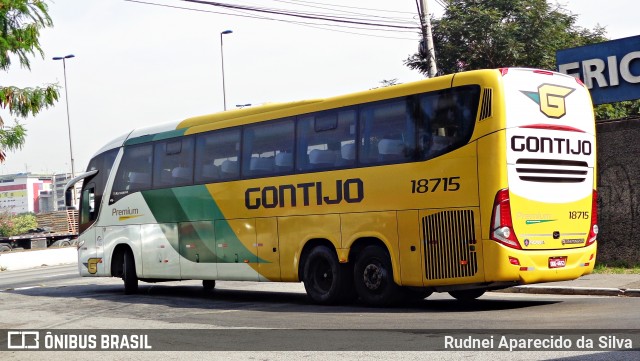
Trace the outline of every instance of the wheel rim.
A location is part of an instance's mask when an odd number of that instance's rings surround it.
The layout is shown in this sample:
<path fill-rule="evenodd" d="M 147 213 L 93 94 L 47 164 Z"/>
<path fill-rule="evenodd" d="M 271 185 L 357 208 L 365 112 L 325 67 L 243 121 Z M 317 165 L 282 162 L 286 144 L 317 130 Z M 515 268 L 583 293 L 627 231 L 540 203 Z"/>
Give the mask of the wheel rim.
<path fill-rule="evenodd" d="M 385 275 L 385 271 L 383 267 L 378 263 L 370 263 L 364 268 L 363 275 L 363 280 L 365 285 L 368 290 L 372 291 L 376 291 L 380 290 L 383 284 L 384 279 Z"/>
<path fill-rule="evenodd" d="M 324 293 L 329 292 L 333 283 L 333 274 L 331 270 L 330 264 L 325 260 L 317 260 L 313 265 L 312 272 L 312 276 L 314 288 Z"/>

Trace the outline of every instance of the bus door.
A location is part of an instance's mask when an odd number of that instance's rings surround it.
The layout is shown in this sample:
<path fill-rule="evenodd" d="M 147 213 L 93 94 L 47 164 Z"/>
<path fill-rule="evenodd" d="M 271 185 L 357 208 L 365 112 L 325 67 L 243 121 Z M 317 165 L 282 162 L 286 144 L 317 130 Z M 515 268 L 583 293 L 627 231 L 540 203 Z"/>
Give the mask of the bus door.
<path fill-rule="evenodd" d="M 104 241 L 105 227 L 94 227 L 95 233 L 95 250 L 96 254 L 95 257 L 100 260 L 97 264 L 98 274 L 104 275 L 105 269 L 105 264 L 109 264 L 110 260 L 105 259 L 104 252 Z"/>
<path fill-rule="evenodd" d="M 280 273 L 279 244 L 277 222 L 277 218 L 258 218 L 255 220 L 256 224 L 257 237 L 256 242 L 258 261 L 258 270 L 261 281 L 280 281 L 281 279 Z"/>
<path fill-rule="evenodd" d="M 171 279 L 180 279 L 180 256 L 178 252 L 178 226 L 174 223 L 161 223 L 157 224 L 129 225 L 124 227 L 130 232 L 134 232 L 137 228 L 141 241 L 142 257 L 143 277 L 151 277 Z"/>
<path fill-rule="evenodd" d="M 217 269 L 218 279 L 223 280 L 239 280 L 258 281 L 259 277 L 255 268 L 257 265 L 256 224 L 255 219 L 235 219 L 231 220 L 218 220 L 214 221 L 215 226 L 216 252 L 218 258 Z"/>
<path fill-rule="evenodd" d="M 91 182 L 83 186 L 82 190 L 79 217 L 79 235 L 78 239 L 79 269 L 81 275 L 86 276 L 93 276 L 104 275 L 104 267 L 102 245 L 97 234 L 96 229 L 101 227 L 91 227 L 96 220 L 97 214 L 95 207 L 95 183 Z M 101 250 L 98 252 L 98 247 Z"/>
<path fill-rule="evenodd" d="M 104 271 L 103 260 L 101 255 L 98 259 L 97 244 L 98 244 L 96 236 L 96 227 L 92 227 L 81 234 L 78 238 L 78 258 L 79 262 L 78 266 L 80 274 L 83 276 L 93 276 L 104 275 L 104 273 L 98 273 L 98 270 Z"/>

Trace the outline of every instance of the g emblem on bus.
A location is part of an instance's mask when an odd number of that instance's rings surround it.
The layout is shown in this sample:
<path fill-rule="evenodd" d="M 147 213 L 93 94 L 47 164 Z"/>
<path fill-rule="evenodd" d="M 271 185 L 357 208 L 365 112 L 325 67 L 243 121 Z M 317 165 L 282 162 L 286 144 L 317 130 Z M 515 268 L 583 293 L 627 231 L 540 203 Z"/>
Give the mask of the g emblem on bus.
<path fill-rule="evenodd" d="M 548 117 L 558 119 L 564 116 L 566 112 L 565 98 L 572 93 L 575 89 L 558 85 L 548 84 L 543 84 L 538 87 L 538 92 L 524 91 L 520 91 L 539 105 L 540 111 Z"/>
<path fill-rule="evenodd" d="M 83 264 L 87 267 L 89 273 L 92 274 L 96 274 L 98 270 L 97 264 L 102 263 L 102 258 L 90 258 L 86 261 L 88 262 Z"/>

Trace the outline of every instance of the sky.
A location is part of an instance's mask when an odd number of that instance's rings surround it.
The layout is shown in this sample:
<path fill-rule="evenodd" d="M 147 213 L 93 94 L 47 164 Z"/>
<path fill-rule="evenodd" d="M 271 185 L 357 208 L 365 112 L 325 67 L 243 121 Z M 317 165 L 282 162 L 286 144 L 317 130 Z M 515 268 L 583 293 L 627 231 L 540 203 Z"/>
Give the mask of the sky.
<path fill-rule="evenodd" d="M 96 151 L 111 140 L 133 129 L 182 120 L 194 116 L 223 111 L 222 64 L 223 57 L 227 109 L 233 109 L 237 105 L 292 101 L 327 97 L 378 87 L 381 81 L 395 79 L 402 83 L 423 79 L 421 74 L 406 67 L 402 62 L 417 50 L 418 32 L 410 29 L 390 28 L 386 31 L 333 27 L 290 23 L 311 20 L 276 17 L 288 22 L 227 15 L 247 13 L 175 0 L 140 0 L 162 6 L 123 0 L 48 0 L 49 12 L 55 27 L 42 30 L 40 41 L 45 56 L 32 58 L 31 70 L 21 69 L 16 59 L 8 72 L 0 72 L 0 84 L 31 87 L 54 83 L 60 85 L 61 97 L 57 104 L 33 117 L 18 120 L 29 130 L 23 149 L 8 153 L 6 162 L 0 165 L 0 174 L 70 172 L 69 122 L 76 175 L 82 172 Z M 341 10 L 340 14 L 352 17 L 363 13 L 376 16 L 366 18 L 371 22 L 387 21 L 392 17 L 395 25 L 418 26 L 415 0 L 223 0 L 216 0 L 227 4 L 257 6 L 314 13 Z M 609 0 L 605 9 L 601 0 L 559 0 L 560 4 L 578 16 L 578 25 L 590 29 L 597 25 L 605 26 L 611 40 L 640 34 L 637 18 L 640 3 L 636 0 Z M 438 17 L 443 13 L 442 1 L 429 0 L 429 12 Z M 63 63 L 51 58 L 70 54 L 76 57 L 66 60 L 67 98 L 65 97 Z M 15 118 L 0 108 L 0 113 L 6 124 L 13 124 Z M 223 50 L 221 55 L 221 31 L 234 31 L 222 36 Z M 198 10 L 182 10 L 179 6 Z"/>

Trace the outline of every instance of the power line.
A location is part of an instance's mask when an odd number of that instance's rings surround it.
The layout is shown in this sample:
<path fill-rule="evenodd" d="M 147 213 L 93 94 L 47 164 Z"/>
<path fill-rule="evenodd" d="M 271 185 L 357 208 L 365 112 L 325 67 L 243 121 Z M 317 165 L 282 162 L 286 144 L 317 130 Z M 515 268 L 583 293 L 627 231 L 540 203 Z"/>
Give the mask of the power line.
<path fill-rule="evenodd" d="M 312 5 L 302 4 L 305 3 L 317 4 L 312 2 L 300 1 L 293 0 L 289 1 L 283 0 L 274 0 L 272 1 L 283 3 L 290 4 L 298 6 L 304 6 L 312 8 L 316 8 L 320 9 L 327 10 L 349 14 L 359 15 L 369 16 L 367 17 L 382 19 L 387 19 L 407 23 L 414 23 L 413 19 L 408 21 L 406 18 L 391 17 L 387 16 L 382 16 L 370 14 L 364 14 L 360 12 L 348 11 L 346 10 L 334 9 L 330 7 L 324 7 L 327 6 L 336 6 L 338 5 L 322 4 L 318 4 L 323 6 Z M 351 8 L 370 11 L 375 11 L 386 12 L 385 10 L 381 10 L 360 8 L 349 7 L 341 6 L 347 8 Z"/>
<path fill-rule="evenodd" d="M 278 15 L 325 21 L 362 25 L 383 27 L 387 27 L 397 29 L 417 29 L 417 26 L 410 26 L 368 22 L 358 19 L 336 16 L 328 17 L 305 13 L 279 10 L 275 9 L 263 8 L 247 6 L 228 4 L 216 2 L 200 0 L 180 0 L 185 2 L 194 3 L 219 7 L 230 9 L 234 9 L 265 13 L 274 15 Z"/>
<path fill-rule="evenodd" d="M 435 0 L 437 4 L 446 9 L 448 6 L 448 5 L 445 0 Z"/>
<path fill-rule="evenodd" d="M 338 30 L 332 29 L 323 28 L 324 26 L 329 27 L 335 27 L 342 28 L 363 30 L 370 31 L 381 31 L 399 33 L 397 32 L 406 33 L 415 33 L 415 31 L 409 30 L 383 29 L 370 28 L 337 24 L 323 24 L 300 21 L 277 19 L 272 18 L 264 16 L 256 15 L 250 15 L 245 11 L 232 9 L 229 11 L 233 11 L 239 13 L 244 14 L 248 17 L 266 20 L 279 21 L 292 24 L 299 25 L 307 25 L 314 28 L 328 30 L 332 30 L 336 31 Z M 346 33 L 366 35 L 366 34 L 357 33 L 353 32 L 344 32 Z M 406 39 L 407 38 L 391 37 L 386 38 Z"/>
<path fill-rule="evenodd" d="M 333 4 L 319 3 L 310 1 L 296 0 L 290 0 L 297 3 L 304 3 L 322 5 L 327 6 L 338 7 L 354 9 L 362 10 L 375 11 L 388 13 L 392 12 L 392 13 L 413 14 L 411 15 L 415 14 L 412 12 L 396 11 L 392 10 L 378 9 L 365 8 L 348 6 L 342 5 Z"/>
<path fill-rule="evenodd" d="M 356 29 L 370 31 L 382 31 L 405 32 L 409 32 L 413 33 L 413 31 L 401 30 L 379 29 L 357 27 L 335 24 L 322 24 L 288 20 L 272 18 L 264 16 L 247 14 L 240 10 L 229 9 L 229 11 L 238 12 L 242 14 L 235 14 L 226 12 L 198 9 L 150 2 L 138 0 L 123 0 L 129 2 L 174 9 L 208 13 L 231 16 L 262 20 L 267 20 L 281 22 L 323 30 L 343 33 L 355 35 L 381 38 L 416 41 L 416 39 L 369 34 L 325 28 L 327 26 Z"/>

